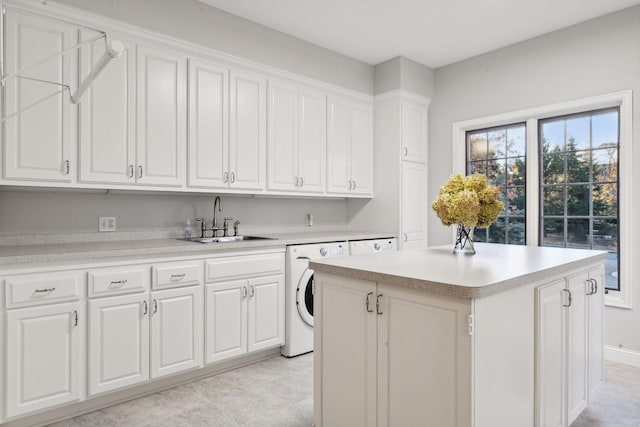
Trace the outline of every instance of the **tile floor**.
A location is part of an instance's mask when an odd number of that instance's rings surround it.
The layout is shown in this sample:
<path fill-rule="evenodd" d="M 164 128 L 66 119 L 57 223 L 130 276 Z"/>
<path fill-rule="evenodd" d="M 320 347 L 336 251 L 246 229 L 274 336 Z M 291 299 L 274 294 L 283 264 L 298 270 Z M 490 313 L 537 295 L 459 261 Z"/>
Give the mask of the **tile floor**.
<path fill-rule="evenodd" d="M 290 359 L 278 357 L 181 386 L 54 424 L 48 427 L 129 426 L 133 427 L 152 426 L 226 427 L 245 426 L 303 427 L 312 425 L 312 375 L 313 353 Z M 573 423 L 571 427 L 640 427 L 640 369 L 608 362 L 605 367 L 607 380 L 598 390 L 591 406 Z"/>

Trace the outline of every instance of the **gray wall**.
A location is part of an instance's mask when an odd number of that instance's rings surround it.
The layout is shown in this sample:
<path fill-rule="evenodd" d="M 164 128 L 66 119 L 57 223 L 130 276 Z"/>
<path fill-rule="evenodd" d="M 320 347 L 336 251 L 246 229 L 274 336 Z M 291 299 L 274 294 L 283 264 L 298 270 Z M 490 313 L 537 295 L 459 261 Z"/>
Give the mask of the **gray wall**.
<path fill-rule="evenodd" d="M 98 232 L 98 216 L 116 216 L 118 231 L 181 230 L 187 218 L 204 217 L 211 222 L 213 207 L 213 195 L 186 195 L 135 193 L 85 193 L 43 190 L 39 191 L 0 191 L 0 235 L 27 234 L 45 234 Z M 329 227 L 338 228 L 346 226 L 346 201 L 342 199 L 330 200 L 227 196 L 222 195 L 223 214 L 218 217 L 230 216 L 241 221 L 241 229 L 269 229 L 285 227 L 305 227 L 306 213 L 314 214 L 314 228 Z"/>
<path fill-rule="evenodd" d="M 370 65 L 223 11 L 192 0 L 60 0 L 56 2 L 127 23 L 223 52 L 232 55 L 289 71 L 322 81 L 369 94 L 373 94 L 373 67 Z"/>
<path fill-rule="evenodd" d="M 435 70 L 436 94 L 430 110 L 429 182 L 429 201 L 435 197 L 440 186 L 452 172 L 452 123 L 459 121 L 630 89 L 634 90 L 634 164 L 640 164 L 640 59 L 640 5 L 622 11 L 448 66 Z M 620 346 L 640 351 L 640 267 L 636 266 L 635 276 L 629 285 L 634 285 L 634 310 L 606 308 L 606 341 L 608 345 Z M 451 232 L 440 224 L 434 213 L 429 216 L 429 244 L 451 243 Z M 640 186 L 635 186 L 633 200 L 624 200 L 620 203 L 634 203 L 633 212 L 640 210 Z M 636 234 L 629 239 L 634 245 L 634 254 L 640 254 L 640 229 L 636 226 Z M 635 169 L 633 182 L 639 182 L 640 174 Z"/>
<path fill-rule="evenodd" d="M 435 74 L 434 70 L 411 60 L 405 57 L 399 56 L 375 65 L 374 70 L 374 94 L 378 95 L 387 92 L 400 89 L 420 95 L 425 97 L 432 98 L 435 92 Z"/>

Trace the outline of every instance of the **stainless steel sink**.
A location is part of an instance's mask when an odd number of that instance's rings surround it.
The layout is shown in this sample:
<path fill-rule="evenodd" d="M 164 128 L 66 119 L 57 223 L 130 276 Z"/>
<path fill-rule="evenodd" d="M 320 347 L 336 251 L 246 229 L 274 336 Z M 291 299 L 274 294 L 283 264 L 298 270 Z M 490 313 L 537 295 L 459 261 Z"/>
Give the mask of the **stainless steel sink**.
<path fill-rule="evenodd" d="M 177 239 L 182 240 L 199 243 L 223 243 L 243 241 L 264 240 L 275 240 L 275 238 L 264 237 L 258 236 L 228 236 L 224 237 L 208 237 L 200 238 L 202 237 L 182 238 Z"/>

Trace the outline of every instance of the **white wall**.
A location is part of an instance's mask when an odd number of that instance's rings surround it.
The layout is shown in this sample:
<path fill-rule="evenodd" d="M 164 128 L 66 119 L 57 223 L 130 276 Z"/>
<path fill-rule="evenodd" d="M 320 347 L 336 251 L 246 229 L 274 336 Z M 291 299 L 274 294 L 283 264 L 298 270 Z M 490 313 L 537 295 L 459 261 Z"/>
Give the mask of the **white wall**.
<path fill-rule="evenodd" d="M 126 194 L 84 193 L 44 190 L 40 191 L 0 191 L 0 235 L 78 233 L 97 232 L 98 216 L 116 216 L 118 231 L 181 230 L 187 218 L 205 217 L 210 224 L 212 217 L 214 195 L 137 194 L 132 192 Z M 314 229 L 346 227 L 346 201 L 342 199 L 328 200 L 305 199 L 259 198 L 222 195 L 223 214 L 217 214 L 221 224 L 225 215 L 241 221 L 240 230 L 255 229 L 276 229 L 286 227 L 305 228 L 306 213 L 312 213 L 314 217 Z"/>
<path fill-rule="evenodd" d="M 640 6 L 631 8 L 445 67 L 436 70 L 435 77 L 436 92 L 430 111 L 429 176 L 429 202 L 435 197 L 440 186 L 452 172 L 452 122 L 460 121 L 630 89 L 634 90 L 634 164 L 640 164 L 640 59 Z M 635 267 L 636 276 L 629 285 L 634 287 L 633 310 L 606 308 L 606 344 L 640 351 L 640 274 L 640 267 Z M 450 243 L 452 233 L 440 224 L 435 214 L 429 216 L 430 245 Z M 635 186 L 633 200 L 624 200 L 620 203 L 634 203 L 633 211 L 638 213 L 640 206 L 640 186 Z M 640 229 L 636 226 L 636 236 L 632 236 L 636 258 L 640 252 Z M 640 182 L 640 171 L 635 169 L 633 183 Z"/>
<path fill-rule="evenodd" d="M 239 57 L 282 69 L 322 81 L 369 94 L 373 94 L 373 67 L 370 65 L 237 16 L 203 4 L 195 0 L 57 0 L 56 2 L 183 40 Z"/>

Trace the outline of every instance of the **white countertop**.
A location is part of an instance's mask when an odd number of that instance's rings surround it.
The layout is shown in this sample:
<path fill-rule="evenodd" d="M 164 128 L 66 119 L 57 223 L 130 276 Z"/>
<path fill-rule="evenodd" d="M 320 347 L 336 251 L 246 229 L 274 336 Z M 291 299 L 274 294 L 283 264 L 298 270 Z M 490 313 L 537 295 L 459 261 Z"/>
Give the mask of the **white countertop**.
<path fill-rule="evenodd" d="M 476 255 L 453 255 L 451 245 L 420 249 L 327 259 L 312 261 L 310 265 L 315 270 L 365 280 L 399 286 L 462 298 L 481 298 L 528 283 L 559 275 L 570 270 L 600 262 L 607 257 L 607 252 L 599 251 L 545 247 L 475 243 Z"/>
<path fill-rule="evenodd" d="M 34 263 L 44 263 L 74 260 L 87 260 L 106 259 L 112 257 L 170 255 L 200 255 L 209 252 L 232 251 L 244 249 L 257 249 L 299 244 L 329 242 L 334 241 L 371 239 L 392 237 L 391 233 L 381 233 L 353 231 L 324 231 L 320 232 L 308 232 L 263 234 L 259 235 L 273 240 L 256 240 L 222 243 L 205 244 L 167 238 L 161 239 L 152 239 L 65 243 L 17 245 L 0 245 L 0 270 L 18 265 Z"/>

